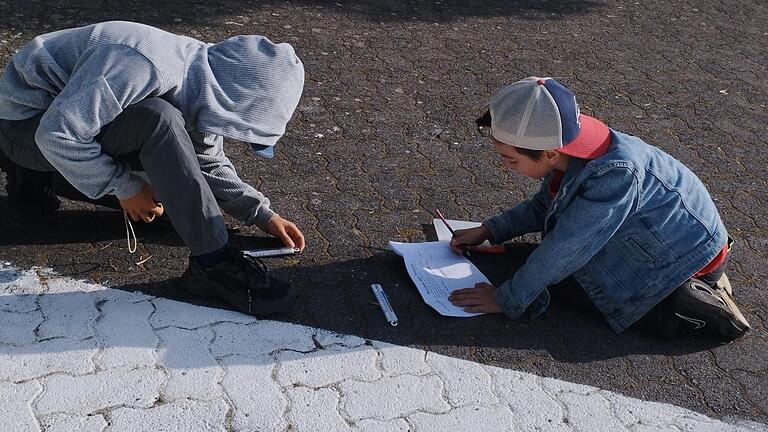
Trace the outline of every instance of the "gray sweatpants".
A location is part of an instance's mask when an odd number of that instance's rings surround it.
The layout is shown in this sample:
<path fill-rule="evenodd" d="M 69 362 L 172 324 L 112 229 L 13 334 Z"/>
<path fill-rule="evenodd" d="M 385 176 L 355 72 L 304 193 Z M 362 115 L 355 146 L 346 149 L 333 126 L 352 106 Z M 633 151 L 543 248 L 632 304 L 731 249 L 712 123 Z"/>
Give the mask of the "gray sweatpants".
<path fill-rule="evenodd" d="M 159 98 L 149 98 L 125 109 L 113 122 L 102 128 L 95 140 L 101 144 L 103 152 L 120 162 L 128 163 L 134 171 L 144 171 L 155 192 L 156 199 L 162 203 L 175 229 L 188 247 L 192 255 L 199 255 L 214 251 L 226 245 L 228 238 L 222 213 L 210 188 L 203 177 L 192 142 L 185 128 L 185 122 L 180 112 L 169 103 Z M 43 155 L 33 139 L 42 114 L 29 119 L 18 121 L 0 120 L 0 149 L 11 161 L 28 169 L 45 172 L 57 172 Z"/>

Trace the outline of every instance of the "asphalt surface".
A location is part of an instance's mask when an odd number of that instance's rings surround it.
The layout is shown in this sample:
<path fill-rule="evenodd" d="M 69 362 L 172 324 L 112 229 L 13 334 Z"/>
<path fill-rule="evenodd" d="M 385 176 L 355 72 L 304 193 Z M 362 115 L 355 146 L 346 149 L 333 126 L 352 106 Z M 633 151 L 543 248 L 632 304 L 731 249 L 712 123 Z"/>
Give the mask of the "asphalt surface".
<path fill-rule="evenodd" d="M 768 239 L 768 155 L 763 151 L 768 132 L 766 56 L 768 8 L 762 1 L 619 2 L 541 1 L 498 2 L 420 1 L 319 2 L 175 1 L 29 2 L 0 0 L 0 61 L 5 65 L 11 54 L 38 33 L 110 19 L 134 20 L 211 42 L 249 32 L 292 43 L 305 64 L 307 79 L 304 96 L 274 160 L 257 160 L 241 143 L 231 142 L 226 149 L 242 177 L 266 193 L 279 213 L 297 223 L 308 237 L 308 249 L 297 257 L 270 260 L 276 275 L 294 282 L 302 294 L 298 309 L 283 320 L 418 348 L 451 356 L 599 387 L 634 397 L 675 404 L 718 418 L 733 416 L 768 422 L 768 331 L 768 300 L 765 294 Z M 755 330 L 730 345 L 699 337 L 663 342 L 635 329 L 616 336 L 594 309 L 573 300 L 566 285 L 546 315 L 535 321 L 510 321 L 502 316 L 455 319 L 440 317 L 421 301 L 398 258 L 386 250 L 388 239 L 418 241 L 432 238 L 430 210 L 438 206 L 449 218 L 479 220 L 508 207 L 534 192 L 535 182 L 501 170 L 499 161 L 475 130 L 473 120 L 496 89 L 528 75 L 554 76 L 577 93 L 582 110 L 606 121 L 614 129 L 637 135 L 683 161 L 706 182 L 736 245 L 729 272 L 738 302 Z M 53 216 L 35 219 L 18 213 L 0 195 L 0 259 L 21 267 L 48 266 L 60 274 L 195 303 L 206 303 L 183 293 L 174 282 L 186 267 L 187 252 L 171 228 L 162 225 L 137 227 L 139 253 L 128 255 L 121 213 L 69 201 Z M 508 255 L 476 259 L 493 282 L 505 281 L 524 260 L 536 239 L 531 236 L 512 246 Z M 368 289 L 372 282 L 383 283 L 401 320 L 397 329 L 386 324 Z M 229 221 L 235 243 L 252 246 L 266 241 L 258 230 Z"/>

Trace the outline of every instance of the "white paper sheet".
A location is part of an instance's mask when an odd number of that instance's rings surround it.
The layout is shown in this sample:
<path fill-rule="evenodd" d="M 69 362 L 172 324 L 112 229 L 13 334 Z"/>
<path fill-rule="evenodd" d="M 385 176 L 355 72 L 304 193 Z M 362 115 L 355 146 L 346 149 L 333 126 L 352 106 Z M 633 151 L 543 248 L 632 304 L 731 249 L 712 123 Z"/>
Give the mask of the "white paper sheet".
<path fill-rule="evenodd" d="M 452 235 L 441 219 L 433 219 L 433 224 L 439 241 L 446 241 L 450 242 Z M 446 220 L 453 230 L 466 229 L 478 227 L 482 225 L 480 222 L 463 221 L 446 219 Z M 489 241 L 486 241 L 479 246 L 491 246 Z"/>
<path fill-rule="evenodd" d="M 468 313 L 450 303 L 448 297 L 451 292 L 458 289 L 474 287 L 475 283 L 491 283 L 473 263 L 461 255 L 454 253 L 446 242 L 403 243 L 389 241 L 390 248 L 396 253 L 404 258 L 406 268 L 410 276 L 426 303 L 444 316 L 461 317 L 471 317 L 482 313 Z"/>

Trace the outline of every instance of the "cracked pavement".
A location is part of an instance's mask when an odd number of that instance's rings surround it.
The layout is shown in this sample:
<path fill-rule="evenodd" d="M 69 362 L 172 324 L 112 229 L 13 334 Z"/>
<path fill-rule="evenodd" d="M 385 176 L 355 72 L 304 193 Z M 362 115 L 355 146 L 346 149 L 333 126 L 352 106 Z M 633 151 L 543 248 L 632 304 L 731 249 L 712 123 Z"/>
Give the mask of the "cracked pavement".
<path fill-rule="evenodd" d="M 673 405 L 643 401 L 596 388 L 440 355 L 436 353 L 284 322 L 259 320 L 238 313 L 123 291 L 61 277 L 39 268 L 23 271 L 4 265 L 0 267 L 0 414 L 4 431 L 80 431 L 85 432 L 155 430 L 204 431 L 442 431 L 446 430 L 647 431 L 756 431 L 764 425 L 743 420 L 728 424 Z"/>
<path fill-rule="evenodd" d="M 765 263 L 768 259 L 768 157 L 763 150 L 768 133 L 768 79 L 765 62 L 767 6 L 761 1 L 521 1 L 517 2 L 403 1 L 322 2 L 309 0 L 248 2 L 244 0 L 71 2 L 0 0 L 0 64 L 37 33 L 109 19 L 135 20 L 211 42 L 246 32 L 293 44 L 307 71 L 305 94 L 273 161 L 258 160 L 242 143 L 228 142 L 226 150 L 242 177 L 269 195 L 277 212 L 295 221 L 308 237 L 308 250 L 299 256 L 269 260 L 276 276 L 292 281 L 302 294 L 297 310 L 281 319 L 284 326 L 297 325 L 412 348 L 484 368 L 561 380 L 633 398 L 679 406 L 713 418 L 768 422 L 767 301 Z M 385 250 L 388 239 L 418 241 L 432 238 L 430 211 L 438 206 L 449 218 L 479 220 L 510 206 L 534 192 L 536 183 L 502 171 L 491 150 L 475 131 L 473 121 L 495 89 L 530 74 L 555 76 L 577 93 L 582 109 L 621 131 L 637 135 L 683 161 L 705 181 L 737 246 L 728 271 L 740 307 L 755 329 L 730 345 L 702 338 L 660 341 L 635 329 L 615 336 L 594 309 L 574 299 L 566 283 L 554 297 L 551 309 L 537 321 L 510 321 L 498 315 L 456 320 L 438 316 L 419 298 L 398 257 Z M 138 226 L 139 253 L 127 254 L 121 214 L 69 201 L 52 217 L 36 221 L 15 213 L 0 194 L 0 259 L 20 269 L 49 268 L 59 275 L 154 297 L 226 309 L 226 305 L 190 297 L 175 284 L 186 266 L 187 251 L 167 225 Z M 92 384 L 109 388 L 135 382 L 136 404 L 143 405 L 159 381 L 170 396 L 198 391 L 148 365 L 142 373 L 123 365 L 139 344 L 142 364 L 158 365 L 159 343 L 181 330 L 152 325 L 121 337 L 120 330 L 150 316 L 157 320 L 157 300 L 127 301 L 130 318 L 109 302 L 90 307 L 90 298 L 74 295 L 63 298 L 74 317 L 97 324 L 72 329 L 64 315 L 44 315 L 46 295 L 26 306 L 23 312 L 2 312 L 0 353 L 13 353 L 17 346 L 39 346 L 59 353 L 57 361 L 78 363 L 71 356 L 107 344 L 93 361 L 123 373 L 114 378 L 81 370 L 48 379 L 76 387 L 73 377 L 85 373 Z M 100 425 L 98 418 L 57 413 L 53 405 L 68 402 L 74 411 L 96 409 L 90 403 L 38 398 L 31 364 L 0 380 L 15 407 L 32 397 L 53 421 Z M 368 375 L 344 387 L 298 386 L 287 393 L 293 400 L 312 406 L 339 405 L 344 424 L 378 407 L 340 404 L 341 391 L 366 398 Z M 530 251 L 535 237 L 529 236 L 512 245 L 508 256 L 476 257 L 475 262 L 494 283 L 508 279 Z M 121 424 L 170 418 L 200 407 L 196 402 L 169 404 L 152 400 L 154 414 L 137 417 L 128 405 L 114 410 Z M 374 281 L 383 285 L 401 322 L 396 329 L 386 324 L 368 288 Z M 193 361 L 181 353 L 214 337 L 202 328 L 177 343 L 163 364 Z M 229 220 L 233 242 L 247 247 L 267 242 L 261 232 Z M 426 418 L 443 408 L 433 405 L 413 414 L 410 426 L 438 427 Z M 428 396 L 435 383 L 451 388 L 436 372 L 412 382 Z M 212 424 L 227 407 L 211 399 L 198 420 Z M 567 395 L 560 402 L 597 408 L 604 401 Z M 194 365 L 194 375 L 206 383 L 222 373 Z M 250 376 L 236 356 L 230 356 L 232 377 Z M 491 419 L 507 408 L 484 404 L 483 418 Z M 380 377 L 382 388 L 398 388 L 398 377 Z M 66 336 L 83 345 L 75 350 L 61 348 Z M 300 364 L 299 353 L 285 352 L 290 364 Z M 459 404 L 451 413 L 475 411 Z M 126 338 L 120 345 L 107 342 L 111 337 Z M 457 395 L 481 400 L 489 394 Z M 457 403 L 446 396 L 431 403 Z M 492 395 L 502 399 L 503 384 Z M 374 348 L 353 349 L 357 356 Z"/>

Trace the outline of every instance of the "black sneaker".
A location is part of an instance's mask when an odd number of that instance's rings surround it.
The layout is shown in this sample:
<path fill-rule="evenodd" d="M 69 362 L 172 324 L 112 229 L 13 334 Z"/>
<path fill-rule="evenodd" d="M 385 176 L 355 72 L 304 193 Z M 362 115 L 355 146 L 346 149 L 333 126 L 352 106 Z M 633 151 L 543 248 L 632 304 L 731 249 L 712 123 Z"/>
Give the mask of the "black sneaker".
<path fill-rule="evenodd" d="M 739 310 L 730 294 L 724 289 L 717 286 L 713 287 L 696 278 L 692 278 L 675 291 L 673 300 L 675 315 L 686 323 L 685 327 L 697 331 L 707 331 L 733 339 L 741 336 L 747 332 L 751 327 L 743 315 Z"/>
<path fill-rule="evenodd" d="M 30 170 L 17 164 L 3 156 L 0 162 L 0 166 L 6 174 L 6 191 L 10 203 L 25 213 L 34 216 L 39 216 L 49 214 L 58 209 L 61 203 L 52 191 L 51 184 L 53 173 Z"/>
<path fill-rule="evenodd" d="M 290 284 L 278 280 L 268 275 L 266 265 L 258 259 L 244 255 L 241 250 L 233 247 L 227 247 L 225 251 L 225 258 L 218 264 L 210 268 L 205 268 L 195 257 L 190 257 L 188 268 L 182 276 L 181 281 L 187 291 L 197 296 L 204 297 L 220 297 L 242 312 L 253 316 L 262 317 L 289 311 L 295 302 L 297 296 Z"/>

